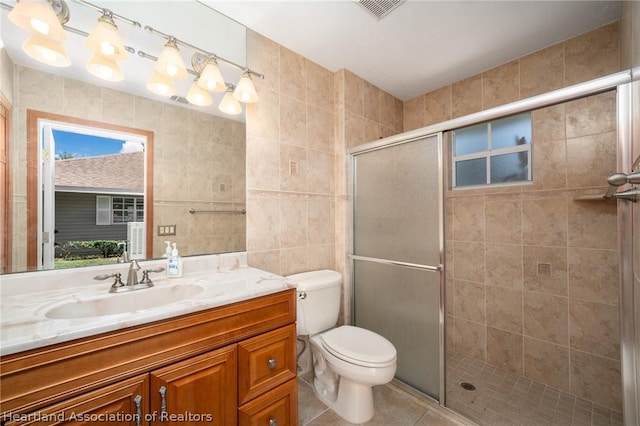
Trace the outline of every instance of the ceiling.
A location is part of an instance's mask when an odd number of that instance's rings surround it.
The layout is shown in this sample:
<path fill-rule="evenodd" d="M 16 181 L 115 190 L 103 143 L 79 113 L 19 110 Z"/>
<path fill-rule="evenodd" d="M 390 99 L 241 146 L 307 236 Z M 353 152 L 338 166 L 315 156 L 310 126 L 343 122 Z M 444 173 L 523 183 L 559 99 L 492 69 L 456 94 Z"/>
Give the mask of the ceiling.
<path fill-rule="evenodd" d="M 208 5 L 244 25 L 332 71 L 346 68 L 373 84 L 402 100 L 407 100 L 591 30 L 618 19 L 621 14 L 621 1 L 406 1 L 379 21 L 355 0 L 321 1 L 232 1 L 202 0 Z"/>
<path fill-rule="evenodd" d="M 621 17 L 621 1 L 406 1 L 379 21 L 354 0 L 315 1 L 307 0 L 272 1 L 218 0 L 89 0 L 93 3 L 177 37 L 198 47 L 244 65 L 245 61 L 244 25 L 332 71 L 347 69 L 402 100 L 407 100 L 606 24 Z M 39 63 L 24 55 L 20 48 L 28 34 L 12 25 L 6 17 L 8 12 L 3 9 L 0 23 L 2 40 L 9 54 L 16 63 L 146 97 L 155 97 L 145 87 L 153 62 L 133 54 L 121 64 L 126 81 L 115 83 L 102 81 L 83 70 L 90 55 L 84 44 L 84 37 L 69 32 L 65 47 L 74 59 L 70 68 L 55 69 Z M 116 20 L 125 44 L 157 56 L 165 40 Z M 70 26 L 89 32 L 100 14 L 72 0 L 66 0 L 71 12 Z M 235 84 L 241 72 L 231 67 L 222 68 L 226 80 Z M 180 95 L 185 97 L 193 77 L 177 83 Z M 187 65 L 191 54 L 183 48 L 183 56 Z M 209 111 L 217 115 L 217 99 Z M 10 6 L 15 6 L 16 0 L 0 0 Z M 220 15 L 216 10 L 232 19 Z"/>

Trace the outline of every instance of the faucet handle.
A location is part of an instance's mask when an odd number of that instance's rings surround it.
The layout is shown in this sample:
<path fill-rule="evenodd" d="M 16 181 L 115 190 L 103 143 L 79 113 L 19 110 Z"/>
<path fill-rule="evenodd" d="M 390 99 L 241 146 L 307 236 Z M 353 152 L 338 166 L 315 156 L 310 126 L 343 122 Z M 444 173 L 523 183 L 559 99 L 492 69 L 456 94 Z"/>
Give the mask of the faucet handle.
<path fill-rule="evenodd" d="M 111 274 L 104 274 L 98 275 L 93 278 L 96 280 L 105 280 L 109 278 L 114 277 L 115 278 L 114 282 L 111 287 L 110 292 L 117 292 L 119 288 L 124 287 L 124 283 L 121 280 L 121 273 L 115 273 Z"/>
<path fill-rule="evenodd" d="M 140 280 L 140 284 L 146 284 L 150 286 L 153 286 L 152 282 L 149 277 L 149 273 L 155 273 L 164 271 L 166 269 L 163 267 L 159 267 L 155 268 L 147 269 L 143 270 L 143 276 L 141 282 Z"/>

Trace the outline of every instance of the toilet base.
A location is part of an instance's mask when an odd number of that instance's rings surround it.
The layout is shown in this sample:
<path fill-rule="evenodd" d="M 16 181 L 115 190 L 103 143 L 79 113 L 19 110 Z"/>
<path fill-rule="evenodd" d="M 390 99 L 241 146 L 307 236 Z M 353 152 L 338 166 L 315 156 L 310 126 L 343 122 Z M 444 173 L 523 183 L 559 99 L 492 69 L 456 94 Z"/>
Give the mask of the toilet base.
<path fill-rule="evenodd" d="M 339 377 L 337 395 L 333 392 L 325 387 L 321 381 L 316 378 L 314 380 L 314 390 L 317 397 L 337 414 L 345 420 L 351 423 L 358 424 L 364 423 L 370 420 L 374 414 L 373 395 L 371 386 L 355 383 L 343 377 Z"/>

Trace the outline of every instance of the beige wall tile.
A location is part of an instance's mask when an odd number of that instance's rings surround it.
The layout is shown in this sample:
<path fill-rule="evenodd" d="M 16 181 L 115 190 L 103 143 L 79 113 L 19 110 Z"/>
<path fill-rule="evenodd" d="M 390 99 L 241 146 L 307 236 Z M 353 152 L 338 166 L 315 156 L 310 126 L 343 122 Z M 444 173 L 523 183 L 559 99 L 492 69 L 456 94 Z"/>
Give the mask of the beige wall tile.
<path fill-rule="evenodd" d="M 265 75 L 265 79 L 253 79 L 255 85 L 267 88 L 276 91 L 280 91 L 280 45 L 256 32 L 249 29 L 247 31 L 247 64 L 250 68 L 258 70 Z"/>
<path fill-rule="evenodd" d="M 307 60 L 302 56 L 280 45 L 280 88 L 281 94 L 293 97 L 302 101 L 306 102 L 306 70 Z"/>
<path fill-rule="evenodd" d="M 445 298 L 446 306 L 445 304 L 446 314 L 449 315 L 455 315 L 455 294 L 454 279 L 446 279 L 445 282 L 446 289 Z"/>
<path fill-rule="evenodd" d="M 567 237 L 567 221 L 568 211 L 566 199 L 541 199 L 539 200 L 524 200 L 522 220 L 523 228 L 523 241 L 525 245 L 539 245 L 562 246 L 566 245 Z"/>
<path fill-rule="evenodd" d="M 518 374 L 522 374 L 523 370 L 523 335 L 517 334 L 490 327 L 487 327 L 486 332 L 487 358 L 487 362 L 498 367 L 503 370 Z"/>
<path fill-rule="evenodd" d="M 567 248 L 529 246 L 523 246 L 523 272 L 524 286 L 525 290 L 562 296 L 568 296 L 567 252 Z"/>
<path fill-rule="evenodd" d="M 567 139 L 567 183 L 570 188 L 578 188 L 602 186 L 606 186 L 608 176 L 616 172 L 616 131 L 589 136 Z"/>
<path fill-rule="evenodd" d="M 521 209 L 521 200 L 494 200 L 488 199 L 485 203 L 485 223 L 486 229 L 485 238 L 486 242 L 519 244 L 522 242 Z"/>
<path fill-rule="evenodd" d="M 334 242 L 335 223 L 335 214 L 334 203 L 329 199 L 310 199 L 308 202 L 308 241 L 310 245 L 326 244 L 330 244 Z"/>
<path fill-rule="evenodd" d="M 91 84 L 75 80 L 64 78 L 63 114 L 75 117 L 81 117 L 85 119 L 98 121 L 102 121 L 102 109 L 101 88 Z"/>
<path fill-rule="evenodd" d="M 280 101 L 281 102 L 280 109 L 280 142 L 286 144 L 295 145 L 307 147 L 307 124 L 306 103 L 293 97 L 282 95 Z"/>
<path fill-rule="evenodd" d="M 535 339 L 524 337 L 524 373 L 526 377 L 540 383 L 544 383 L 557 388 L 565 390 L 570 390 L 570 361 L 569 348 Z"/>
<path fill-rule="evenodd" d="M 365 141 L 370 142 L 375 141 L 382 138 L 382 129 L 380 123 L 369 119 L 365 119 Z"/>
<path fill-rule="evenodd" d="M 308 216 L 307 201 L 302 199 L 283 199 L 280 203 L 280 244 L 281 248 L 288 248 L 306 246 L 308 234 Z"/>
<path fill-rule="evenodd" d="M 345 76 L 345 103 L 346 111 L 362 117 L 364 116 L 364 101 L 365 81 L 356 75 L 349 71 L 346 71 Z"/>
<path fill-rule="evenodd" d="M 602 356 L 618 360 L 620 356 L 619 310 L 617 306 L 571 299 L 569 310 L 569 325 L 570 341 L 571 347 Z"/>
<path fill-rule="evenodd" d="M 615 22 L 580 36 L 575 37 L 565 42 L 565 85 L 570 85 L 585 81 L 616 72 L 620 70 L 619 29 L 619 22 Z"/>
<path fill-rule="evenodd" d="M 524 300 L 523 313 L 524 317 L 523 328 L 525 335 L 553 343 L 568 346 L 568 298 L 525 291 L 524 294 Z"/>
<path fill-rule="evenodd" d="M 307 90 L 307 102 L 312 105 L 329 112 L 333 111 L 334 99 L 331 95 L 333 92 L 333 73 L 330 71 L 311 61 L 306 60 L 306 76 L 307 80 L 306 84 Z"/>
<path fill-rule="evenodd" d="M 390 94 L 384 91 L 380 91 L 380 122 L 383 127 L 394 129 L 398 133 L 402 131 L 402 129 L 396 129 L 396 125 L 398 121 L 398 117 L 396 117 L 396 98 Z"/>
<path fill-rule="evenodd" d="M 454 277 L 458 279 L 483 283 L 485 278 L 484 250 L 485 252 L 484 244 L 468 242 L 454 242 L 454 257 L 459 260 L 454 263 Z"/>
<path fill-rule="evenodd" d="M 486 244 L 485 260 L 486 284 L 512 288 L 522 288 L 523 276 L 522 249 L 522 245 L 510 245 Z"/>
<path fill-rule="evenodd" d="M 560 43 L 526 56 L 520 59 L 520 94 L 522 99 L 545 93 L 557 89 L 562 88 L 564 84 L 564 44 Z"/>
<path fill-rule="evenodd" d="M 482 75 L 476 75 L 468 78 L 452 85 L 452 118 L 460 117 L 466 115 L 483 110 L 482 109 Z"/>
<path fill-rule="evenodd" d="M 617 248 L 617 224 L 616 203 L 592 203 L 570 202 L 568 213 L 568 245 L 572 247 L 615 249 Z"/>
<path fill-rule="evenodd" d="M 324 269 L 337 270 L 334 255 L 336 252 L 336 247 L 332 244 L 326 244 L 324 245 L 311 245 L 307 246 L 307 266 L 308 270 L 319 270 Z"/>
<path fill-rule="evenodd" d="M 246 123 L 248 135 L 257 136 L 273 140 L 278 142 L 280 135 L 280 96 L 278 92 L 264 88 L 258 86 L 256 89 L 260 98 L 260 102 L 249 104 L 246 105 L 246 113 L 247 119 Z"/>
<path fill-rule="evenodd" d="M 329 111 L 327 111 L 312 105 L 307 105 L 307 112 L 306 131 L 308 143 L 308 147 L 315 150 L 330 153 L 334 153 L 333 114 Z"/>
<path fill-rule="evenodd" d="M 483 197 L 461 197 L 453 200 L 453 232 L 455 240 L 464 241 L 484 242 L 484 226 L 485 222 L 484 213 L 484 201 Z"/>
<path fill-rule="evenodd" d="M 308 150 L 306 163 L 308 168 L 307 175 L 307 186 L 306 190 L 313 193 L 329 194 L 333 192 L 335 188 L 334 179 L 335 167 L 334 169 L 335 156 L 329 153 L 310 150 Z"/>
<path fill-rule="evenodd" d="M 17 78 L 15 82 L 16 86 L 19 86 L 19 96 L 13 108 L 36 108 L 41 111 L 55 113 L 59 113 L 63 110 L 65 86 L 65 78 L 22 66 L 17 66 Z"/>
<path fill-rule="evenodd" d="M 140 97 L 135 97 L 134 118 L 134 126 L 142 129 L 153 130 L 161 129 L 163 116 L 162 115 L 162 111 L 163 107 L 162 103 Z"/>
<path fill-rule="evenodd" d="M 452 118 L 452 87 L 449 85 L 424 95 L 424 104 L 425 108 L 423 124 L 424 126 L 442 122 Z"/>
<path fill-rule="evenodd" d="M 616 91 L 610 91 L 608 92 L 591 96 L 566 103 L 566 130 L 567 138 L 573 138 L 615 131 L 616 129 Z"/>
<path fill-rule="evenodd" d="M 272 189 L 280 189 L 280 146 L 277 141 L 269 140 L 270 139 L 254 136 L 247 136 L 247 153 L 246 157 L 247 171 L 247 188 Z"/>
<path fill-rule="evenodd" d="M 566 123 L 565 114 L 566 104 L 560 104 L 536 110 L 532 112 L 532 128 L 534 144 L 540 141 L 555 141 L 564 140 L 566 137 Z"/>
<path fill-rule="evenodd" d="M 523 293 L 521 289 L 510 289 L 488 285 L 486 287 L 486 322 L 488 326 L 521 334 L 523 329 Z"/>
<path fill-rule="evenodd" d="M 297 146 L 280 144 L 280 189 L 290 191 L 305 191 L 307 187 L 307 175 L 311 166 L 307 160 L 307 149 Z"/>
<path fill-rule="evenodd" d="M 135 96 L 124 92 L 103 88 L 101 89 L 102 111 L 102 121 L 130 127 L 134 127 L 134 118 Z"/>
<path fill-rule="evenodd" d="M 309 270 L 307 262 L 307 247 L 297 247 L 295 248 L 281 249 L 281 275 L 287 276 L 298 273 L 304 272 Z"/>
<path fill-rule="evenodd" d="M 454 277 L 454 266 L 455 262 L 454 257 L 454 241 L 447 240 L 445 246 L 445 268 L 446 280 L 452 280 Z"/>
<path fill-rule="evenodd" d="M 519 79 L 519 61 L 515 60 L 482 73 L 482 108 L 487 109 L 513 102 L 520 98 L 519 93 L 520 80 Z"/>
<path fill-rule="evenodd" d="M 532 189 L 559 189 L 567 187 L 567 159 L 566 146 L 564 141 L 552 141 L 536 140 L 532 147 L 534 163 L 532 176 L 533 180 L 533 185 Z"/>
<path fill-rule="evenodd" d="M 364 115 L 365 118 L 375 121 L 379 123 L 381 121 L 380 114 L 380 101 L 381 91 L 376 87 L 372 84 L 365 81 L 364 86 L 364 95 L 363 99 Z"/>
<path fill-rule="evenodd" d="M 457 317 L 472 321 L 478 323 L 485 323 L 485 290 L 484 285 L 476 283 L 454 280 L 454 309 Z"/>
<path fill-rule="evenodd" d="M 345 139 L 346 147 L 349 148 L 365 143 L 367 141 L 365 135 L 365 120 L 360 116 L 352 113 L 346 112 L 345 135 Z"/>
<path fill-rule="evenodd" d="M 280 201 L 277 199 L 247 197 L 247 212 L 259 212 L 259 214 L 247 214 L 247 251 L 266 251 L 280 249 L 280 216 Z"/>
<path fill-rule="evenodd" d="M 613 305 L 617 305 L 619 300 L 618 271 L 619 267 L 618 254 L 617 250 L 582 249 L 584 248 L 569 248 L 568 253 L 569 277 L 569 295 L 573 298 L 605 303 Z"/>
<path fill-rule="evenodd" d="M 475 323 L 456 317 L 454 323 L 454 344 L 457 352 L 463 353 L 467 356 L 476 359 L 484 361 L 485 359 L 486 327 L 482 324 Z"/>
<path fill-rule="evenodd" d="M 403 113 L 403 131 L 408 131 L 424 127 L 425 123 L 425 95 L 419 96 L 404 102 Z"/>
<path fill-rule="evenodd" d="M 579 396 L 610 408 L 617 410 L 621 410 L 621 379 L 620 362 L 616 360 L 612 360 L 577 350 L 571 350 L 571 391 Z"/>

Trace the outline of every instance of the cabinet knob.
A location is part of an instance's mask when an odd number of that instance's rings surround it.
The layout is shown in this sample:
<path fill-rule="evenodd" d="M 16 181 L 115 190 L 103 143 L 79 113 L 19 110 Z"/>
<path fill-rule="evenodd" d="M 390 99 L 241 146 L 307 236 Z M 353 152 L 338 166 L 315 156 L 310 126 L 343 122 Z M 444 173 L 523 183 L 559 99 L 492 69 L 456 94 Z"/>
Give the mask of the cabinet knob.
<path fill-rule="evenodd" d="M 269 358 L 268 363 L 270 369 L 274 369 L 277 365 L 277 363 L 276 359 L 270 359 Z"/>
<path fill-rule="evenodd" d="M 276 419 L 269 419 L 269 426 L 277 426 L 278 423 Z"/>

